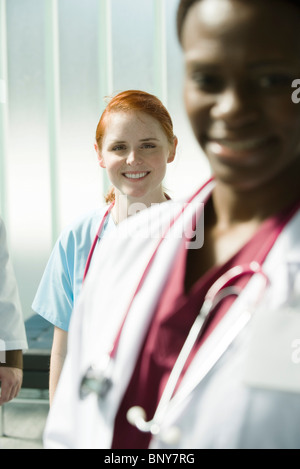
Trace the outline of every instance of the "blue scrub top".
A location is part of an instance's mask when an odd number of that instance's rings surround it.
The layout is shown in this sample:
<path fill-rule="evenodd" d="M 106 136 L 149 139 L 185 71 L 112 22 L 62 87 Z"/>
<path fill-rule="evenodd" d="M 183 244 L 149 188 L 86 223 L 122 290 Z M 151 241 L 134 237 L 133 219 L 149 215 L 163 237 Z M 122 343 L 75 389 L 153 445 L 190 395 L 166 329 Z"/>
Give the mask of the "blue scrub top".
<path fill-rule="evenodd" d="M 82 287 L 83 277 L 88 256 L 101 222 L 107 210 L 107 205 L 77 221 L 62 232 L 54 247 L 44 273 L 34 300 L 32 306 L 33 310 L 55 326 L 68 332 L 72 312 Z M 100 237 L 101 239 L 115 228 L 111 214 L 107 218 Z"/>

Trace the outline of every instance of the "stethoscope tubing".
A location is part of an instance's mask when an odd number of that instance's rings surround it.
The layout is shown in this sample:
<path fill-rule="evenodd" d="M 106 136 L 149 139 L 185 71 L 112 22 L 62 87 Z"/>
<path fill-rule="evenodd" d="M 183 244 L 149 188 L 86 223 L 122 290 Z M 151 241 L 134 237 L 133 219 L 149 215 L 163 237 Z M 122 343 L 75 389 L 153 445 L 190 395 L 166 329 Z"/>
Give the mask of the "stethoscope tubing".
<path fill-rule="evenodd" d="M 265 283 L 262 289 L 264 291 L 269 282 L 268 278 L 263 271 L 261 267 L 258 263 L 253 263 L 237 266 L 224 273 L 221 277 L 216 280 L 207 293 L 202 306 L 191 328 L 183 346 L 178 356 L 170 375 L 153 417 L 149 422 L 142 423 L 144 419 L 139 415 L 139 426 L 141 431 L 149 431 L 154 434 L 158 433 L 158 429 L 171 402 L 177 385 L 185 365 L 191 352 L 197 341 L 200 337 L 212 315 L 217 304 L 225 298 L 231 295 L 239 296 L 241 290 L 234 286 L 230 286 L 230 283 L 242 275 L 259 273 L 263 276 Z"/>
<path fill-rule="evenodd" d="M 93 255 L 100 237 L 105 224 L 108 217 L 111 211 L 114 206 L 114 202 L 109 205 L 109 206 L 104 215 L 102 219 L 96 235 L 92 244 L 92 246 L 89 252 L 87 260 L 83 277 L 83 282 L 84 282 L 88 273 Z"/>

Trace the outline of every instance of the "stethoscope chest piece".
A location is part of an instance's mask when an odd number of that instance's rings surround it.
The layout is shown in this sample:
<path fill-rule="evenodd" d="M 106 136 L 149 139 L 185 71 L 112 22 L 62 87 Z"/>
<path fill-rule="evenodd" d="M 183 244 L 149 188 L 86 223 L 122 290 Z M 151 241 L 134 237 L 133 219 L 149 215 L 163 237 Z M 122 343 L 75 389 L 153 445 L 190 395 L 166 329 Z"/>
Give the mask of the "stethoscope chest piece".
<path fill-rule="evenodd" d="M 107 374 L 102 371 L 95 370 L 93 367 L 89 367 L 81 381 L 80 388 L 80 398 L 84 399 L 91 394 L 96 394 L 99 399 L 103 399 L 106 397 L 112 386 L 112 380 Z"/>

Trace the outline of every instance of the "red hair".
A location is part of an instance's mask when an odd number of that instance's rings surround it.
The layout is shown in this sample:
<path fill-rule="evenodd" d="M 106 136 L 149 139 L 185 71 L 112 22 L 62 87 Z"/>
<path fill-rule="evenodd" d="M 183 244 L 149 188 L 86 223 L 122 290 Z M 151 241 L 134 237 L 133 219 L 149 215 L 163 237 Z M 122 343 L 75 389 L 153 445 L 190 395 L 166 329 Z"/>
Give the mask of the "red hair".
<path fill-rule="evenodd" d="M 174 143 L 173 123 L 169 113 L 166 108 L 157 97 L 146 92 L 138 90 L 128 90 L 119 93 L 110 100 L 101 117 L 96 130 L 96 140 L 99 150 L 101 150 L 103 140 L 105 133 L 107 121 L 107 117 L 114 112 L 128 112 L 133 111 L 146 113 L 158 121 L 167 137 L 170 144 Z M 111 188 L 105 198 L 107 203 L 111 203 L 114 199 L 114 188 Z"/>

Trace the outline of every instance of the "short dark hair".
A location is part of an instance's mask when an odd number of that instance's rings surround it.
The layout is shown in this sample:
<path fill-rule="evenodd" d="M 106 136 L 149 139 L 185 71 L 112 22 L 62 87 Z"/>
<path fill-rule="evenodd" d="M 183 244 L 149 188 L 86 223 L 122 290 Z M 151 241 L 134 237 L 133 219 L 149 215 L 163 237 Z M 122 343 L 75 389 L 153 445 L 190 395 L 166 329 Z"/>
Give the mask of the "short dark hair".
<path fill-rule="evenodd" d="M 185 19 L 188 12 L 188 11 L 193 4 L 198 2 L 202 0 L 180 0 L 179 5 L 177 11 L 177 33 L 180 44 L 181 42 L 182 30 Z M 284 1 L 286 3 L 290 3 L 300 8 L 300 0 L 281 0 L 279 1 Z M 265 0 L 265 1 L 269 1 L 271 2 L 275 0 Z M 243 0 L 246 1 L 248 0 Z"/>
<path fill-rule="evenodd" d="M 179 5 L 177 11 L 177 33 L 179 41 L 181 42 L 181 37 L 183 25 L 186 16 L 188 12 L 188 11 L 192 5 L 201 0 L 180 0 Z"/>

